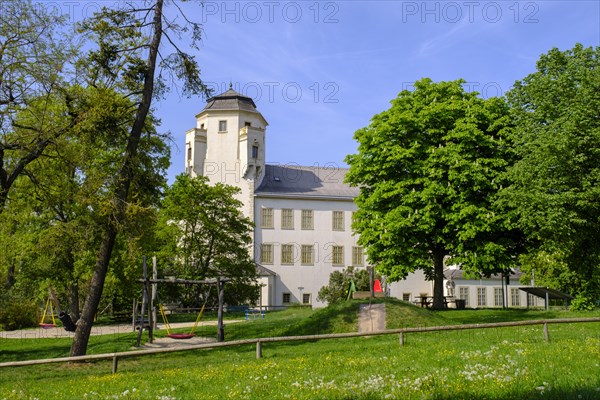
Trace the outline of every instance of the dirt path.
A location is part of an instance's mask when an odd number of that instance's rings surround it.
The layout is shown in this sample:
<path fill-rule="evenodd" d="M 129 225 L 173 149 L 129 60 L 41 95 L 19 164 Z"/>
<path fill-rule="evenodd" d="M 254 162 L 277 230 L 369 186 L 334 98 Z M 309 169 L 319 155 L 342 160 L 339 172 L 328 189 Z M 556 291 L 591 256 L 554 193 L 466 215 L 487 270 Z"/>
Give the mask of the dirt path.
<path fill-rule="evenodd" d="M 48 329 L 37 328 L 12 331 L 0 331 L 0 338 L 7 339 L 28 339 L 51 338 L 73 337 L 74 333 L 65 331 L 62 327 L 57 327 Z M 92 327 L 91 335 L 104 335 L 128 333 L 133 332 L 131 324 L 119 324 L 121 325 L 99 326 Z M 187 327 L 191 327 L 195 324 L 192 322 L 187 322 L 183 323 L 171 323 L 171 328 L 174 329 Z M 217 321 L 208 321 L 199 323 L 199 326 L 217 325 Z M 226 320 L 226 324 L 241 322 L 241 320 Z M 163 324 L 157 324 L 157 330 L 165 329 Z M 187 340 L 183 340 L 176 341 L 191 343 L 195 338 Z M 209 340 L 206 338 L 197 338 L 200 339 Z M 173 342 L 173 339 L 167 339 Z"/>
<path fill-rule="evenodd" d="M 385 330 L 386 328 L 386 315 L 385 304 L 362 304 L 359 308 L 359 316 L 358 318 L 359 332 L 369 332 Z"/>

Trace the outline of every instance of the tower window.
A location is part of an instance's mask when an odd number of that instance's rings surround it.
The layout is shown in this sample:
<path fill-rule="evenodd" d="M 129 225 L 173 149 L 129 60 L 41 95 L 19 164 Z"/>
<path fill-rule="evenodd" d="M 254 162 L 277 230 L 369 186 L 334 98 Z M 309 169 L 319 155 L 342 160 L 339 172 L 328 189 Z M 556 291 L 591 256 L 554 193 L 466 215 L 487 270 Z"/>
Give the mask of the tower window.
<path fill-rule="evenodd" d="M 227 121 L 225 120 L 220 120 L 219 123 L 219 132 L 226 132 L 227 130 Z"/>
<path fill-rule="evenodd" d="M 191 144 L 188 148 L 187 155 L 187 159 L 190 160 L 192 159 L 192 149 Z"/>
<path fill-rule="evenodd" d="M 247 127 L 251 127 L 251 122 L 245 121 L 245 126 Z"/>
<path fill-rule="evenodd" d="M 254 145 L 252 147 L 252 158 L 258 158 L 258 146 Z"/>

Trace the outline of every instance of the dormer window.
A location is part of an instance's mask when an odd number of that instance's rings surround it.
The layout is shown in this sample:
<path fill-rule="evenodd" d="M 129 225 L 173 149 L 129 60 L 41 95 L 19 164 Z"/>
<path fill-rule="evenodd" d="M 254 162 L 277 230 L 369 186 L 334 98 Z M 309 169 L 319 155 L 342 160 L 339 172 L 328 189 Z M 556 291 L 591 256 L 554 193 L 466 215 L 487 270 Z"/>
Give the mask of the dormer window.
<path fill-rule="evenodd" d="M 257 145 L 253 145 L 252 148 L 252 158 L 256 159 L 257 157 L 258 159 L 258 147 Z"/>
<path fill-rule="evenodd" d="M 226 132 L 227 130 L 227 121 L 225 120 L 220 120 L 219 123 L 219 132 Z"/>

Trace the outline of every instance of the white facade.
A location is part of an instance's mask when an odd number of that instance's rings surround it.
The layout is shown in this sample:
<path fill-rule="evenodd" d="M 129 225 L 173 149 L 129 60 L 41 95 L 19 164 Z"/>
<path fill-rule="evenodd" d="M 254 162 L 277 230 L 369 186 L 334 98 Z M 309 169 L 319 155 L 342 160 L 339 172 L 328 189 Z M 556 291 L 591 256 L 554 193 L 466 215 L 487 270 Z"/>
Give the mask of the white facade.
<path fill-rule="evenodd" d="M 351 227 L 352 212 L 356 210 L 355 203 L 347 200 L 324 200 L 264 197 L 257 195 L 255 202 L 255 246 L 256 262 L 275 272 L 280 279 L 276 280 L 274 292 L 267 305 L 279 306 L 288 303 L 302 303 L 317 306 L 325 305 L 317 301 L 317 294 L 320 288 L 327 284 L 332 271 L 342 269 L 350 265 L 364 268 L 365 260 L 364 254 L 358 262 L 353 262 L 353 251 L 356 258 L 358 250 L 357 238 L 352 234 Z M 273 210 L 273 223 L 270 228 L 261 223 L 261 215 L 264 210 Z M 334 211 L 342 214 L 344 226 L 332 229 Z M 291 214 L 294 222 L 291 226 L 284 223 L 283 212 Z M 312 224 L 308 224 L 307 215 L 311 214 Z M 265 255 L 264 251 L 271 251 L 272 258 Z M 285 252 L 291 250 L 291 260 Z M 336 247 L 338 252 L 334 261 L 334 253 Z M 304 211 L 305 225 L 301 222 Z M 339 253 L 341 246 L 341 264 Z"/>
<path fill-rule="evenodd" d="M 251 99 L 231 90 L 209 99 L 206 107 L 196 117 L 196 126 L 186 132 L 186 172 L 192 176 L 205 175 L 212 184 L 220 182 L 241 188 L 239 199 L 244 204 L 242 212 L 255 223 L 254 242 L 251 250 L 258 267 L 261 289 L 259 305 L 268 307 L 299 303 L 318 307 L 326 304 L 317 301 L 318 290 L 328 284 L 330 273 L 351 266 L 366 267 L 366 256 L 357 243 L 358 237 L 351 233 L 352 213 L 357 209 L 354 199 L 358 194 L 358 189 L 349 187 L 344 181 L 347 169 L 272 165 L 266 164 L 266 129 L 268 124 Z M 467 307 L 496 307 L 499 281 L 490 280 L 472 281 L 455 278 L 455 296 L 460 299 L 460 293 L 467 301 Z M 388 295 L 413 302 L 420 296 L 433 294 L 433 283 L 426 280 L 422 271 L 417 271 L 402 281 L 388 285 Z M 508 305 L 526 307 L 526 293 L 509 292 L 519 284 L 513 281 L 508 292 Z"/>

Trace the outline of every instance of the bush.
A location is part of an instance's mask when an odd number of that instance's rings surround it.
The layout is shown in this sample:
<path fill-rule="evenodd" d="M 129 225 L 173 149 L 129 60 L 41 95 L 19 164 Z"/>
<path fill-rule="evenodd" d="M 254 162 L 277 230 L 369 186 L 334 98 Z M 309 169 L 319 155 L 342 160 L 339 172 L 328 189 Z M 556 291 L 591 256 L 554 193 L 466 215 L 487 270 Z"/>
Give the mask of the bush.
<path fill-rule="evenodd" d="M 0 324 L 4 330 L 13 330 L 37 326 L 38 322 L 38 308 L 35 301 L 22 299 L 14 299 L 11 301 L 4 301 L 0 306 Z"/>
<path fill-rule="evenodd" d="M 594 310 L 595 306 L 593 300 L 588 297 L 584 295 L 579 295 L 571 302 L 571 306 L 572 310 L 583 311 L 590 311 Z"/>

